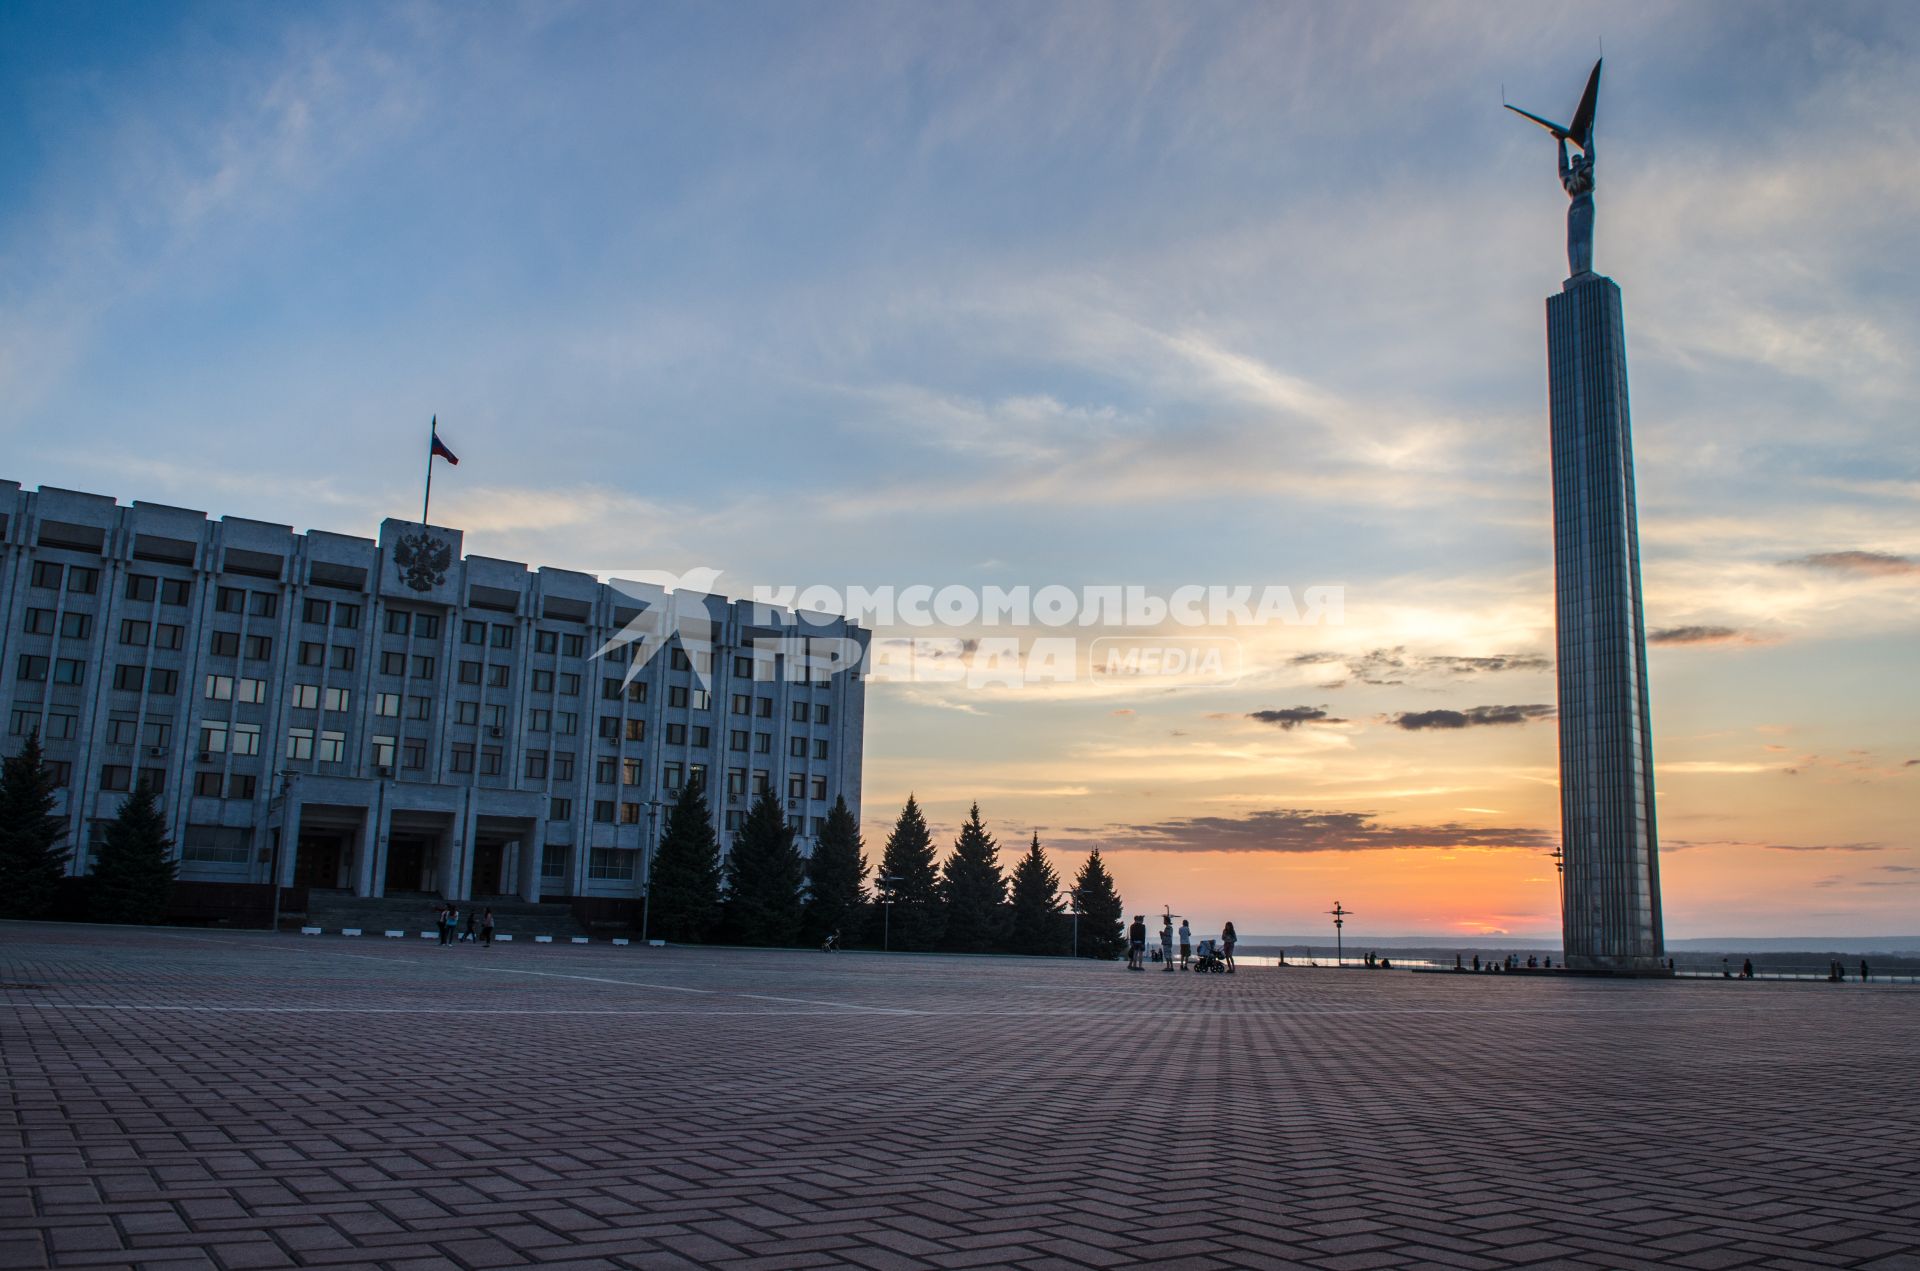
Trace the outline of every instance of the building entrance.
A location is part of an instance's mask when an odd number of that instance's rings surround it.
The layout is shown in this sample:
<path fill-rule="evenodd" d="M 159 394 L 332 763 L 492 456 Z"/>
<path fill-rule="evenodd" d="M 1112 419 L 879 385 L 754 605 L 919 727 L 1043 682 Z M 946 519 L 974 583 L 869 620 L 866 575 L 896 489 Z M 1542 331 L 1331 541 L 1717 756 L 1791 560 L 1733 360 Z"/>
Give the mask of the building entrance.
<path fill-rule="evenodd" d="M 426 835 L 393 833 L 389 838 L 384 886 L 385 894 L 418 892 L 430 890 L 429 870 L 433 860 L 434 840 Z"/>
<path fill-rule="evenodd" d="M 346 852 L 345 835 L 337 832 L 304 832 L 298 836 L 293 885 L 314 888 L 330 889 L 339 886 L 342 862 Z"/>

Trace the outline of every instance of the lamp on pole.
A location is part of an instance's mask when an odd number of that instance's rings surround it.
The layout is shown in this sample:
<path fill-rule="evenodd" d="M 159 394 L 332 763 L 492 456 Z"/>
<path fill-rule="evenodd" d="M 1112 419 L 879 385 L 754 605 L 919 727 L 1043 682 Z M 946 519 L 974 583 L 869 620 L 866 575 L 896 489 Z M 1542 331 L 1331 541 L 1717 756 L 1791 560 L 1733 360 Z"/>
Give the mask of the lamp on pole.
<path fill-rule="evenodd" d="M 1346 911 L 1337 899 L 1334 909 L 1327 912 L 1333 916 L 1336 930 L 1336 961 L 1337 967 L 1343 965 L 1343 954 L 1342 931 L 1345 916 L 1350 916 L 1352 911 Z"/>
<path fill-rule="evenodd" d="M 664 801 L 655 799 L 647 801 L 648 831 L 643 849 L 642 884 L 643 889 L 642 942 L 643 946 L 648 944 L 650 929 L 651 874 L 651 857 L 657 844 L 656 818 L 660 809 L 672 805 Z"/>
<path fill-rule="evenodd" d="M 1072 921 L 1072 956 L 1077 959 L 1078 955 L 1078 940 L 1077 935 L 1078 921 L 1081 911 L 1079 892 L 1077 888 L 1069 888 L 1067 892 L 1068 902 L 1068 911 Z"/>
<path fill-rule="evenodd" d="M 897 875 L 879 874 L 875 880 L 882 893 L 881 902 L 883 909 L 883 952 L 890 952 L 890 911 L 894 901 L 894 884 L 901 880 Z"/>
<path fill-rule="evenodd" d="M 283 846 L 287 835 L 295 830 L 291 820 L 290 791 L 298 773 L 292 770 L 283 770 L 281 774 L 281 786 L 277 801 L 281 810 L 281 826 L 273 841 L 271 868 L 271 931 L 278 934 L 281 914 L 281 875 Z"/>

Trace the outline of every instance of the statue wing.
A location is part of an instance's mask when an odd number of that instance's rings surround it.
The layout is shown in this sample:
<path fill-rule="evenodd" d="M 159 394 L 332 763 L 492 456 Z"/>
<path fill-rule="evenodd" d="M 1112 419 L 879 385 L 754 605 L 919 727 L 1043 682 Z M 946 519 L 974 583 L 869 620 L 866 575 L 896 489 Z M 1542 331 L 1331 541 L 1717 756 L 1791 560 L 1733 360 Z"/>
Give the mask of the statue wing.
<path fill-rule="evenodd" d="M 396 541 L 394 547 L 394 558 L 397 564 L 403 569 L 410 569 L 417 554 L 416 550 L 407 536 L 401 536 Z"/>
<path fill-rule="evenodd" d="M 1567 132 L 1570 138 L 1584 151 L 1591 150 L 1593 129 L 1597 107 L 1597 96 L 1603 59 L 1596 61 L 1583 95 Z"/>
<path fill-rule="evenodd" d="M 1534 122 L 1546 129 L 1558 139 L 1564 140 L 1571 139 L 1578 140 L 1568 128 L 1515 106 L 1507 104 L 1505 108 Z"/>

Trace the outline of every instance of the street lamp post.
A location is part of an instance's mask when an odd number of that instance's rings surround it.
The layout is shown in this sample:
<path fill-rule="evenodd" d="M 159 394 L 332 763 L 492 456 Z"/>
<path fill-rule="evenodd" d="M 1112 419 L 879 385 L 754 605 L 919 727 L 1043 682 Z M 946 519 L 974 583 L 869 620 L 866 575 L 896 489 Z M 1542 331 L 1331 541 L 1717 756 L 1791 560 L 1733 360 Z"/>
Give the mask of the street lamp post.
<path fill-rule="evenodd" d="M 1342 931 L 1345 916 L 1350 916 L 1352 911 L 1348 911 L 1343 908 L 1340 902 L 1336 900 L 1335 909 L 1328 911 L 1333 917 L 1336 930 L 1336 966 L 1343 966 L 1343 954 Z"/>
<path fill-rule="evenodd" d="M 1081 911 L 1079 893 L 1077 889 L 1070 888 L 1067 893 L 1069 904 L 1069 911 L 1072 921 L 1072 955 L 1076 960 L 1078 956 L 1078 940 L 1077 935 L 1078 921 Z"/>
<path fill-rule="evenodd" d="M 643 849 L 642 883 L 643 889 L 642 944 L 647 946 L 650 932 L 651 869 L 651 857 L 657 841 L 656 821 L 659 809 L 667 805 L 661 800 L 648 800 L 648 833 Z"/>
<path fill-rule="evenodd" d="M 882 874 L 876 876 L 876 883 L 881 887 L 883 894 L 881 902 L 883 909 L 883 952 L 890 952 L 890 911 L 894 901 L 893 885 L 899 881 L 899 876 Z"/>

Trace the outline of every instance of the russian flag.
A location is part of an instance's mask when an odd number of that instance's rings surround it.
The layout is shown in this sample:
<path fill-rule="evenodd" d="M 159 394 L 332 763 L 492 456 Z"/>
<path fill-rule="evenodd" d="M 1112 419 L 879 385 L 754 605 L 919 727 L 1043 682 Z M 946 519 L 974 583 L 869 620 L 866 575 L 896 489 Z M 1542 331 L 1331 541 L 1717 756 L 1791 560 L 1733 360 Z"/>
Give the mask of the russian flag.
<path fill-rule="evenodd" d="M 451 464 L 457 466 L 459 462 L 458 457 L 437 437 L 437 415 L 432 422 L 432 436 L 430 452 L 430 459 L 435 456 L 444 458 Z"/>

